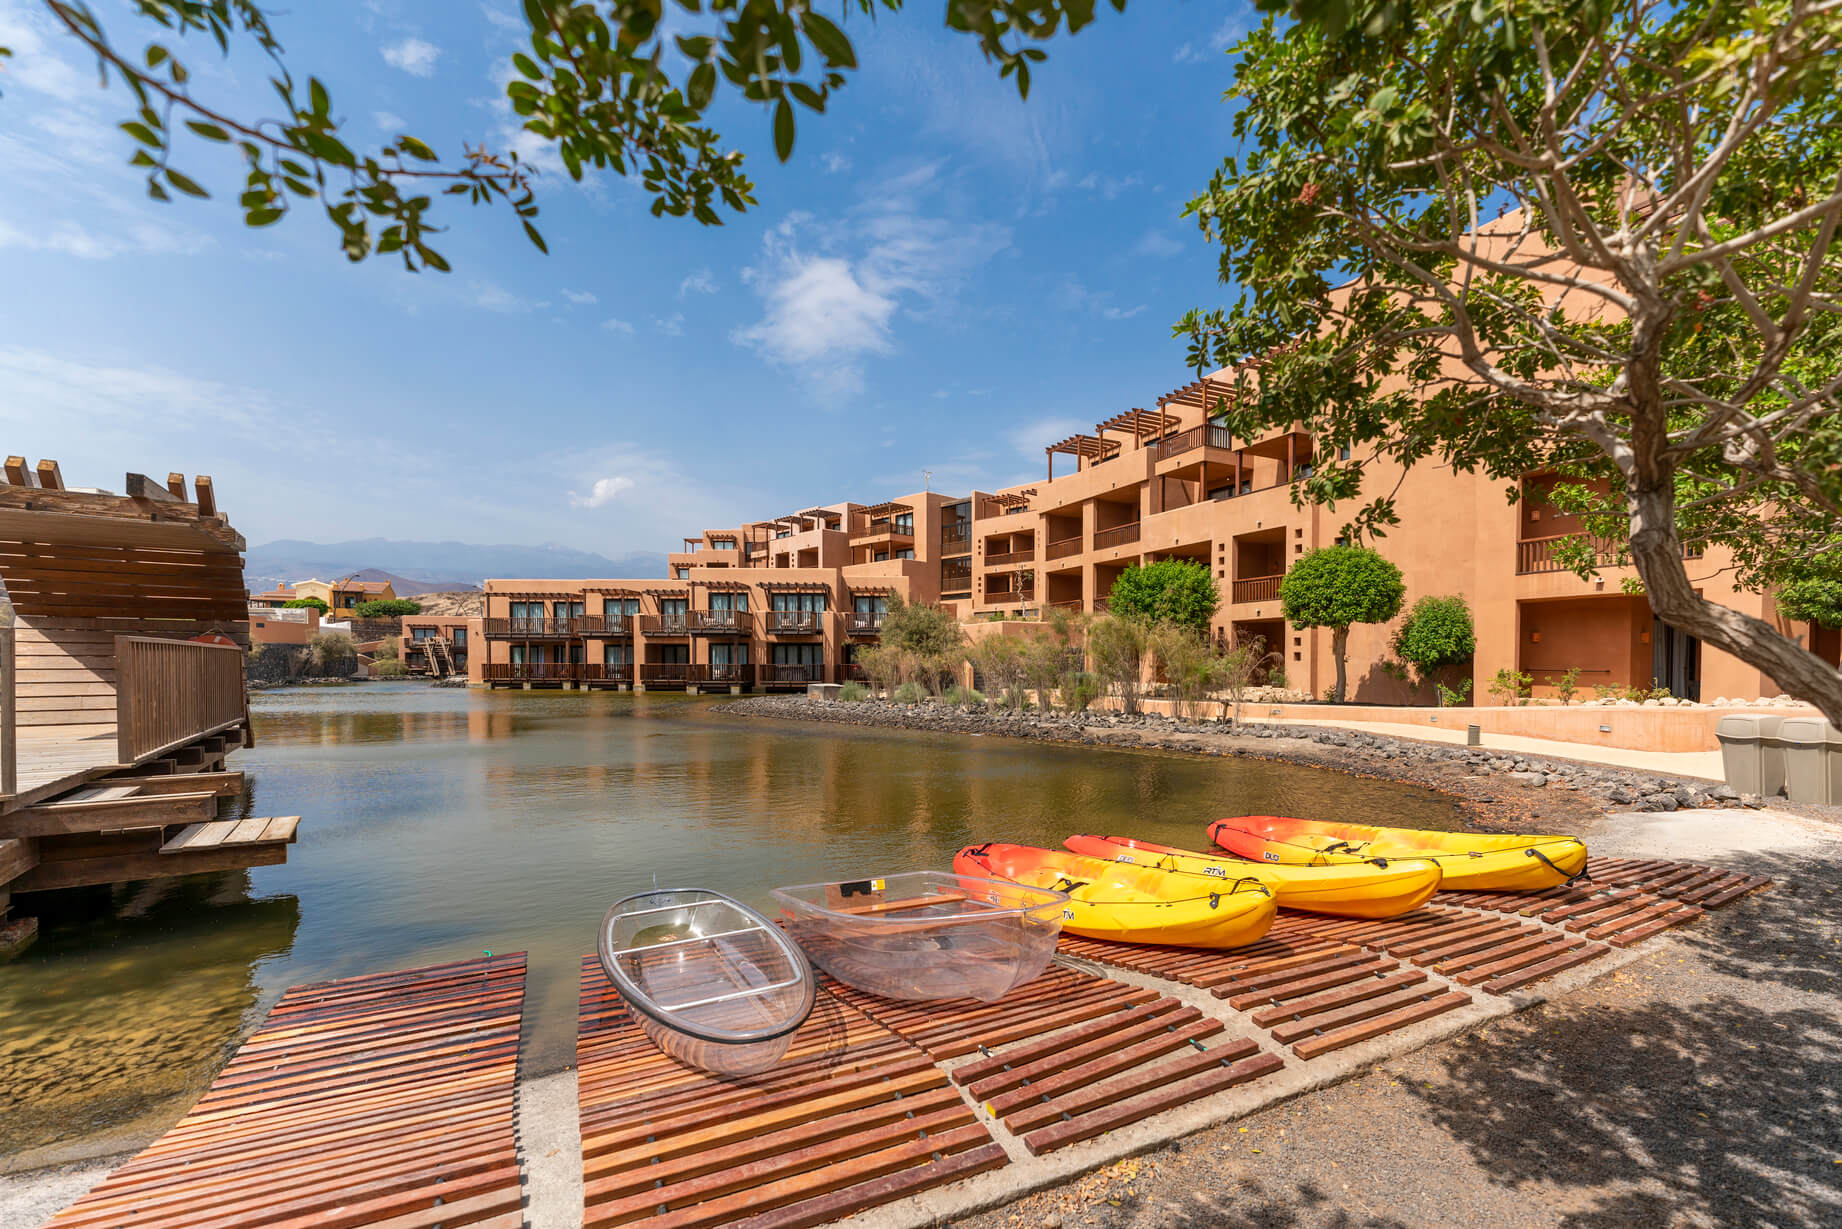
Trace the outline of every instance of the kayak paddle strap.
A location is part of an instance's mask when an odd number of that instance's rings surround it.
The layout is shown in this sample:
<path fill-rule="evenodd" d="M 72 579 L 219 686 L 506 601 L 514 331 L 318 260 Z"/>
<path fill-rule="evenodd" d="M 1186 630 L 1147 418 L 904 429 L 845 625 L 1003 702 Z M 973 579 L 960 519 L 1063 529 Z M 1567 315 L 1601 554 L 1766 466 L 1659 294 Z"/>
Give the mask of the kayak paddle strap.
<path fill-rule="evenodd" d="M 1537 858 L 1556 873 L 1565 876 L 1565 882 L 1560 886 L 1571 887 L 1578 880 L 1592 881 L 1584 865 L 1580 872 L 1569 875 L 1554 863 L 1537 847 L 1531 846 L 1525 850 L 1527 855 Z"/>

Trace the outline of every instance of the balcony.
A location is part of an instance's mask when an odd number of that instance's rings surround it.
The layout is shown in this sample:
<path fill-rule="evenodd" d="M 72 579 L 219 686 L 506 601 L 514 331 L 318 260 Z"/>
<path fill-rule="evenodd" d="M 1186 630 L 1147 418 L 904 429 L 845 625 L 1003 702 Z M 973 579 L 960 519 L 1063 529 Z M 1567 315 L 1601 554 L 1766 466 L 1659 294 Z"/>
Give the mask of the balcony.
<path fill-rule="evenodd" d="M 1029 548 L 1007 552 L 988 554 L 985 558 L 985 562 L 988 566 L 1011 563 L 1028 562 L 1034 562 L 1036 552 L 1033 545 Z"/>
<path fill-rule="evenodd" d="M 821 664 L 786 664 L 764 663 L 758 667 L 760 684 L 765 687 L 802 687 L 810 683 L 824 681 L 825 667 Z"/>
<path fill-rule="evenodd" d="M 971 553 L 971 537 L 970 528 L 966 527 L 956 532 L 944 529 L 942 530 L 940 543 L 942 556 L 948 556 Z"/>
<path fill-rule="evenodd" d="M 1034 601 L 1035 591 L 1030 585 L 1018 588 L 1002 590 L 988 590 L 983 597 L 987 605 L 1014 605 Z"/>
<path fill-rule="evenodd" d="M 862 635 L 869 636 L 880 635 L 885 615 L 881 612 L 852 612 L 847 617 L 847 633 L 851 635 Z"/>
<path fill-rule="evenodd" d="M 653 637 L 676 637 L 689 635 L 690 626 L 689 612 L 667 612 L 653 617 L 645 630 L 647 635 Z"/>
<path fill-rule="evenodd" d="M 1578 534 L 1562 534 L 1547 537 L 1521 540 L 1517 542 L 1516 571 L 1518 575 L 1564 572 L 1570 570 L 1557 556 L 1558 544 L 1586 536 Z M 1597 567 L 1620 566 L 1618 562 L 1621 544 L 1613 539 L 1601 538 L 1588 538 L 1593 547 L 1593 565 Z M 1700 559 L 1704 550 L 1699 544 L 1684 544 L 1682 550 L 1683 559 Z"/>
<path fill-rule="evenodd" d="M 1233 450 L 1233 435 L 1227 428 L 1213 425 L 1202 425 L 1167 437 L 1157 444 L 1154 460 L 1163 461 L 1205 447 Z"/>
<path fill-rule="evenodd" d="M 624 615 L 605 616 L 602 621 L 602 627 L 596 635 L 602 638 L 632 638 L 640 616 L 636 614 L 622 614 Z"/>
<path fill-rule="evenodd" d="M 689 632 L 694 635 L 736 636 L 749 634 L 752 625 L 747 611 L 735 611 L 710 610 L 689 612 Z"/>
<path fill-rule="evenodd" d="M 483 631 L 487 637 L 522 639 L 566 639 L 592 635 L 602 635 L 605 627 L 604 620 L 597 616 L 575 616 L 571 617 L 530 617 L 490 618 L 483 620 Z"/>
<path fill-rule="evenodd" d="M 868 672 L 862 665 L 855 663 L 844 663 L 840 668 L 840 680 L 867 684 L 871 681 Z"/>
<path fill-rule="evenodd" d="M 815 636 L 822 634 L 823 613 L 812 611 L 768 611 L 766 615 L 766 627 L 769 634 Z"/>
<path fill-rule="evenodd" d="M 1278 601 L 1283 574 L 1233 580 L 1231 587 L 1231 599 L 1233 603 Z"/>
<path fill-rule="evenodd" d="M 642 663 L 637 666 L 639 683 L 648 686 L 682 686 L 691 680 L 692 672 L 696 667 L 689 663 Z"/>
<path fill-rule="evenodd" d="M 485 682 L 538 683 L 571 683 L 604 680 L 610 671 L 630 668 L 624 667 L 607 667 L 597 664 L 540 662 L 536 663 L 485 663 L 482 667 L 482 676 Z"/>
<path fill-rule="evenodd" d="M 694 667 L 693 681 L 744 686 L 751 686 L 754 680 L 756 667 L 751 663 L 713 663 Z"/>
<path fill-rule="evenodd" d="M 1107 549 L 1137 543 L 1140 539 L 1140 522 L 1134 522 L 1104 530 L 1097 531 L 1094 536 L 1094 549 Z"/>
<path fill-rule="evenodd" d="M 1084 602 L 1080 599 L 1071 599 L 1060 601 L 1046 603 L 1048 609 L 1057 609 L 1077 613 L 1081 612 L 1084 608 Z"/>
<path fill-rule="evenodd" d="M 1077 535 L 1073 537 L 1047 542 L 1045 550 L 1045 560 L 1050 561 L 1077 555 L 1083 552 L 1083 540 L 1081 536 Z"/>

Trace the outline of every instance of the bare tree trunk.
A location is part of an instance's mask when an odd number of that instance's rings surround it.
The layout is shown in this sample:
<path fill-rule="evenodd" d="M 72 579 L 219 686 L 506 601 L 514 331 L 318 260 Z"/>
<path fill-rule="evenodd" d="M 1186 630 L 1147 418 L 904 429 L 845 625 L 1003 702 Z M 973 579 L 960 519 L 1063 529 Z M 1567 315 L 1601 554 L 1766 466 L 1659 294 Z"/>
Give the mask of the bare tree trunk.
<path fill-rule="evenodd" d="M 1349 633 L 1349 626 L 1337 626 L 1332 629 L 1332 651 L 1336 668 L 1335 697 L 1337 703 L 1345 702 L 1347 641 Z"/>
<path fill-rule="evenodd" d="M 1779 632 L 1766 622 L 1696 595 L 1688 576 L 1674 518 L 1674 484 L 1666 474 L 1662 481 L 1642 486 L 1635 480 L 1626 487 L 1632 527 L 1631 550 L 1633 563 L 1645 586 L 1651 608 L 1661 620 L 1765 672 L 1790 693 L 1815 704 L 1833 724 L 1842 729 L 1842 673 Z"/>

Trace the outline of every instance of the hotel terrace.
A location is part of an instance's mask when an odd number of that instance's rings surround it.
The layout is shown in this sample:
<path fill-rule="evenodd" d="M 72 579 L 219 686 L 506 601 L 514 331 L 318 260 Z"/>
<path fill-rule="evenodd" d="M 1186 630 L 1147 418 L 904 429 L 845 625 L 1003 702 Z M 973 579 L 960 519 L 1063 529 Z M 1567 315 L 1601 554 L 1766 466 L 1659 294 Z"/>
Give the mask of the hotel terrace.
<path fill-rule="evenodd" d="M 959 497 L 927 491 L 876 504 L 832 503 L 683 540 L 663 579 L 491 580 L 466 670 L 472 682 L 501 686 L 784 689 L 861 677 L 854 651 L 876 640 L 889 598 L 945 604 L 964 619 L 1039 616 L 1046 608 L 1104 612 L 1113 581 L 1127 568 L 1165 558 L 1190 559 L 1212 571 L 1222 599 L 1212 629 L 1219 640 L 1261 638 L 1288 685 L 1324 696 L 1335 676 L 1328 631 L 1293 630 L 1283 622 L 1278 587 L 1293 559 L 1336 540 L 1350 510 L 1294 505 L 1290 488 L 1318 459 L 1314 440 L 1297 430 L 1244 441 L 1206 419 L 1226 385 L 1200 380 L 1096 424 L 1093 431 L 1046 444 L 1044 481 Z M 1607 567 L 1589 581 L 1562 569 L 1553 547 L 1579 526 L 1547 501 L 1551 477 L 1525 477 L 1520 501 L 1510 504 L 1499 481 L 1425 465 L 1409 473 L 1370 467 L 1370 489 L 1393 489 L 1402 523 L 1375 545 L 1404 572 L 1408 603 L 1423 595 L 1464 594 L 1477 622 L 1473 694 L 1482 701 L 1495 673 L 1506 666 L 1533 676 L 1536 695 L 1552 694 L 1551 679 L 1573 668 L 1583 696 L 1595 686 L 1665 686 L 1676 697 L 1771 695 L 1780 689 L 1756 670 L 1653 619 L 1644 598 L 1623 592 L 1630 569 Z M 1690 558 L 1690 574 L 1707 597 L 1768 620 L 1835 663 L 1839 633 L 1781 620 L 1769 595 L 1736 590 L 1724 550 Z M 1425 700 L 1384 670 L 1390 628 L 1358 625 L 1349 637 L 1351 699 L 1375 704 Z"/>

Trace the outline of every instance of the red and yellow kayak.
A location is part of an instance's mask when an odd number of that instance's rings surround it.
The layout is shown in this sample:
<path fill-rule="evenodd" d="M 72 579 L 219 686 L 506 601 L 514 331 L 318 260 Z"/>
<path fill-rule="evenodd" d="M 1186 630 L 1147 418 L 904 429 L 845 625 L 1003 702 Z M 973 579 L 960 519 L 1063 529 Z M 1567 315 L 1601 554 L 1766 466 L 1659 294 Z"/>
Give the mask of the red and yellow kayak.
<path fill-rule="evenodd" d="M 1424 860 L 1437 864 L 1442 872 L 1441 888 L 1456 890 L 1535 891 L 1563 884 L 1586 869 L 1587 849 L 1577 838 L 1559 835 L 1502 835 L 1416 830 L 1271 816 L 1244 816 L 1216 821 L 1207 829 L 1214 844 L 1240 857 L 1269 864 L 1316 866 L 1346 864 L 1376 857 Z"/>
<path fill-rule="evenodd" d="M 1436 863 L 1422 859 L 1375 858 L 1327 865 L 1279 865 L 1253 862 L 1120 837 L 1081 835 L 1068 837 L 1063 844 L 1074 853 L 1225 881 L 1252 876 L 1272 890 L 1279 906 L 1337 916 L 1377 919 L 1407 914 L 1426 902 L 1441 885 L 1441 871 Z"/>
<path fill-rule="evenodd" d="M 954 861 L 956 873 L 1060 890 L 1071 897 L 1064 909 L 1063 931 L 1088 937 L 1126 942 L 1208 948 L 1233 948 L 1255 943 L 1266 935 L 1276 915 L 1277 902 L 1271 891 L 1252 877 L 1235 882 L 1205 883 L 1190 876 L 1047 849 L 1009 844 L 989 843 L 960 850 Z"/>

